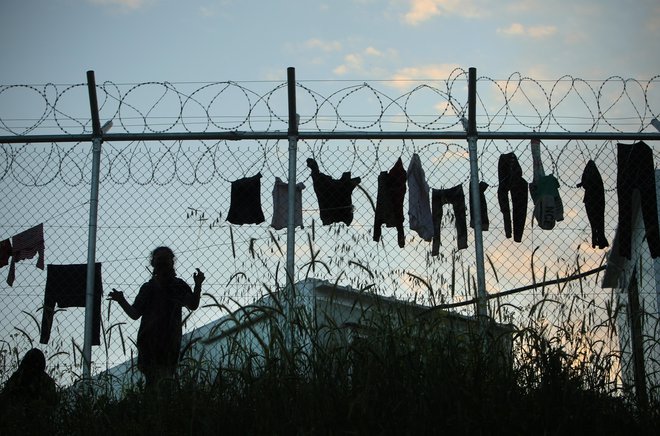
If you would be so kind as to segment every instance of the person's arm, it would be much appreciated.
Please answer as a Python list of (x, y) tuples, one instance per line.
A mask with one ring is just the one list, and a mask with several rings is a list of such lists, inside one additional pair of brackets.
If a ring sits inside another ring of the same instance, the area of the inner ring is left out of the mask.
[(131, 319), (136, 320), (140, 317), (140, 313), (136, 310), (134, 306), (128, 303), (124, 296), (123, 292), (117, 290), (113, 288), (111, 292), (108, 295), (108, 299), (112, 300), (117, 302), (124, 311)]
[(199, 306), (202, 288), (202, 284), (205, 278), (203, 272), (198, 268), (196, 268), (196, 272), (193, 274), (194, 284), (194, 288), (191, 297), (185, 303), (185, 305), (188, 309), (193, 310), (197, 309)]

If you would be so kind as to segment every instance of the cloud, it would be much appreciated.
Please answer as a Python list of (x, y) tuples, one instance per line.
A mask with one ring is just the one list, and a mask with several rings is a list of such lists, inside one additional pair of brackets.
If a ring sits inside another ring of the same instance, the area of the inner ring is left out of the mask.
[(650, 12), (647, 17), (646, 26), (646, 30), (650, 33), (654, 35), (660, 35), (660, 6), (658, 6)]
[(213, 7), (201, 6), (200, 5), (199, 10), (200, 14), (204, 17), (208, 18), (213, 17), (216, 15), (216, 11)]
[(483, 8), (485, 5), (483, 1), (473, 0), (410, 0), (410, 8), (404, 16), (404, 21), (411, 25), (417, 25), (436, 16), (445, 15), (456, 15), (467, 18), (476, 18), (484, 15)]
[(342, 44), (338, 41), (325, 41), (317, 38), (313, 38), (304, 42), (304, 47), (309, 49), (320, 50), (324, 52), (334, 52), (342, 50)]
[(557, 33), (557, 27), (548, 25), (532, 26), (527, 27), (520, 23), (512, 23), (511, 25), (505, 28), (498, 28), (496, 33), (508, 36), (524, 36), (536, 39), (540, 39), (549, 37)]
[(360, 51), (348, 54), (344, 56), (342, 64), (333, 69), (333, 74), (341, 76), (351, 73), (366, 75), (372, 78), (383, 77), (386, 75), (384, 68), (379, 66), (379, 63), (383, 61), (391, 61), (397, 58), (398, 54), (396, 50), (390, 49), (383, 51), (371, 46)]
[(375, 48), (370, 46), (365, 49), (365, 54), (372, 56), (374, 56), (379, 57), (383, 55), (379, 50)]
[(91, 3), (97, 5), (111, 7), (116, 7), (123, 12), (128, 12), (136, 10), (141, 8), (153, 2), (155, 0), (87, 0)]
[(496, 32), (507, 35), (524, 35), (525, 31), (525, 28), (522, 24), (518, 23), (514, 23), (509, 26), (510, 27), (504, 28), (498, 28)]
[(513, 13), (523, 13), (531, 11), (538, 9), (541, 2), (538, 0), (520, 0), (509, 3), (506, 7), (506, 10)]
[(408, 67), (398, 70), (391, 78), (393, 86), (399, 88), (406, 88), (410, 86), (410, 81), (441, 80), (446, 80), (456, 76), (457, 74), (462, 72), (458, 64), (431, 64), (431, 65)]

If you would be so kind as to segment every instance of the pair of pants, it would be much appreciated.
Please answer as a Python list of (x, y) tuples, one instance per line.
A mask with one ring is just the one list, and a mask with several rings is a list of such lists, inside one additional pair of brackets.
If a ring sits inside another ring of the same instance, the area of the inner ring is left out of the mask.
[(439, 253), (440, 239), (440, 230), (443, 213), (443, 204), (452, 204), (455, 217), (455, 225), (457, 233), (457, 243), (458, 249), (463, 249), (467, 248), (467, 234), (466, 217), (465, 198), (462, 185), (458, 185), (448, 189), (432, 189), (432, 213), (434, 232), (432, 242), (432, 255), (436, 257)]
[[(500, 156), (498, 163), (498, 200), (503, 217), (506, 237), (511, 238), (513, 229), (513, 237), (515, 242), (521, 242), (525, 223), (528, 198), (528, 184), (522, 176), (522, 170), (514, 153), (508, 153)], [(509, 205), (509, 191), (511, 194), (511, 209)]]
[[(479, 182), (479, 195), (480, 207), (481, 227), (483, 231), (488, 231), (489, 227), (489, 221), (485, 196), (485, 191), (489, 186), (487, 183), (482, 181), (483, 182)], [(474, 213), (472, 193), (472, 188), (469, 192), (470, 228), (474, 228)], [(470, 187), (472, 186), (470, 183)]]
[(632, 214), (633, 194), (634, 190), (638, 190), (640, 195), (642, 216), (646, 232), (646, 237), (652, 258), (660, 257), (660, 237), (658, 225), (658, 217), (653, 152), (648, 145), (641, 141), (631, 145), (617, 143), (617, 191), (619, 207), (619, 222), (618, 226), (619, 238), (619, 255), (631, 259)]
[(605, 235), (604, 224), (605, 201), (603, 180), (599, 171), (594, 161), (589, 159), (582, 174), (581, 181), (577, 186), (584, 188), (584, 201), (587, 215), (591, 230), (592, 248), (598, 247), (602, 249), (610, 245)]

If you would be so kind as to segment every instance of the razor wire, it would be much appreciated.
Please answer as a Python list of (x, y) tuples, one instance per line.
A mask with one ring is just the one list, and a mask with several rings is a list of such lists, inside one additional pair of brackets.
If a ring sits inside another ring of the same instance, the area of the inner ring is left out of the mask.
[[(642, 132), (660, 113), (660, 75), (645, 80), (613, 76), (603, 80), (589, 80), (566, 75), (556, 80), (539, 80), (514, 73), (504, 80), (482, 76), (478, 78), (478, 129), (491, 132), (518, 130), (580, 132)], [(288, 122), (286, 108), (286, 82), (224, 82), (198, 83), (146, 82), (134, 84), (119, 84), (107, 81), (97, 86), (101, 118), (115, 121), (114, 132), (141, 133), (232, 131), (285, 131)], [(456, 68), (447, 80), (350, 82), (340, 81), (297, 81), (301, 131), (332, 132), (347, 130), (400, 131), (445, 131), (460, 128), (467, 106), (467, 71)], [(23, 135), (40, 133), (83, 134), (92, 132), (89, 117), (79, 103), (87, 89), (85, 83), (68, 85), (0, 85), (0, 133), (7, 135)]]
[[(285, 141), (265, 140), (195, 140), (104, 142), (102, 156), (98, 259), (103, 263), (105, 292), (116, 286), (132, 297), (147, 273), (149, 251), (162, 242), (176, 246), (179, 273), (183, 276), (197, 265), (211, 265), (201, 307), (187, 318), (187, 331), (214, 320), (240, 305), (248, 304), (284, 282), (283, 234), (267, 226), (273, 205), (269, 190), (276, 177), (285, 178), (289, 167)], [(415, 152), (423, 159), (430, 187), (443, 189), (469, 182), (468, 147), (463, 141), (415, 140), (299, 140), (296, 180), (305, 184), (303, 212), (305, 224), (297, 233), (297, 279), (315, 277), (370, 292), (399, 297), (430, 305), (460, 305), (475, 298), (474, 264), (469, 251), (456, 250), (453, 240), (456, 218), (451, 210), (443, 216), (440, 255), (430, 256), (428, 244), (408, 232), (405, 249), (394, 251), (392, 230), (384, 230), (381, 243), (374, 242), (372, 235), (378, 173), (388, 170), (399, 156), (406, 163)], [(583, 164), (591, 158), (601, 167), (608, 205), (616, 203), (616, 144), (612, 141), (544, 140), (542, 151), (547, 173), (555, 174), (566, 202), (567, 217), (554, 233), (545, 233), (526, 220), (524, 244), (514, 244), (504, 237), (494, 193), (498, 187), (497, 156), (504, 153), (518, 154), (525, 175), (533, 171), (527, 141), (506, 139), (479, 141), (479, 179), (489, 182), (488, 203), (492, 226), (484, 238), (489, 293), (503, 296), (490, 299), (491, 311), (498, 322), (522, 325), (533, 322), (568, 335), (567, 319), (612, 348), (617, 314), (624, 310), (614, 293), (599, 288), (598, 278), (507, 295), (508, 290), (601, 267), (606, 252), (592, 248), (578, 184)], [(534, 80), (516, 73), (504, 80), (479, 77), (477, 126), (480, 131), (644, 132), (658, 115), (660, 75), (645, 81), (613, 77), (598, 82), (565, 76), (555, 81)], [(286, 83), (266, 82), (168, 83), (117, 84), (108, 81), (98, 86), (101, 120), (112, 120), (119, 133), (287, 131)], [(47, 229), (50, 258), (62, 262), (84, 262), (91, 157), (89, 143), (33, 143), (3, 144), (0, 153), (0, 185), (4, 189), (2, 240), (40, 220)], [(297, 82), (300, 132), (384, 131), (460, 131), (467, 106), (467, 71), (457, 69), (445, 81), (351, 83), (331, 81)], [(69, 85), (0, 85), (0, 135), (65, 134), (91, 133), (85, 84)], [(32, 343), (38, 332), (45, 274), (22, 262), (19, 266), (24, 282), (0, 291), (9, 322), (2, 334), (5, 343)], [(349, 226), (321, 226), (306, 158), (316, 159), (322, 172), (336, 176), (346, 171), (362, 178), (360, 189), (355, 191), (355, 221)], [(116, 307), (104, 302), (102, 346), (93, 351), (97, 371), (129, 359), (137, 326), (121, 316)], [(237, 227), (226, 222), (231, 182), (261, 173), (264, 225)], [(63, 356), (81, 366), (78, 329), (81, 319), (72, 309), (56, 315), (73, 319), (59, 326), (56, 342), (49, 346), (49, 356)], [(606, 229), (611, 242), (616, 227), (615, 209), (608, 209)], [(462, 305), (459, 311), (469, 316), (472, 307)], [(656, 146), (653, 160), (660, 157)]]

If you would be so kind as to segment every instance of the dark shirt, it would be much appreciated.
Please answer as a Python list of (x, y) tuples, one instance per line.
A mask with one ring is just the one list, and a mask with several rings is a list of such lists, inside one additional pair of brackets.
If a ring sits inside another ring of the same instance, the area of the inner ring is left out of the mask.
[(318, 165), (315, 160), (311, 158), (307, 160), (307, 165), (312, 171), (313, 188), (317, 196), (320, 212), (320, 217), (323, 225), (329, 225), (334, 223), (343, 222), (349, 226), (353, 219), (352, 192), (362, 180), (358, 177), (352, 178), (350, 172), (344, 172), (340, 179), (335, 179), (319, 171)]
[[(56, 305), (61, 308), (76, 307), (86, 307), (87, 264), (58, 265), (48, 264), (47, 273), (40, 339), (41, 344), (48, 344), (50, 337)], [(95, 263), (95, 270), (94, 294), (93, 303), (92, 345), (100, 345), (100, 337), (101, 305), (103, 291), (101, 271), (101, 263)]]
[(388, 227), (396, 227), (398, 243), (399, 247), (404, 247), (405, 243), (405, 236), (403, 226), (404, 220), (403, 203), (405, 198), (407, 174), (403, 166), (401, 158), (399, 158), (392, 169), (388, 172), (381, 172), (378, 178), (378, 184), (377, 201), (375, 215), (373, 240), (379, 242), (381, 235), (381, 227), (383, 223)]
[(231, 192), (230, 207), (227, 218), (228, 222), (238, 225), (249, 224), (258, 224), (264, 222), (265, 220), (261, 206), (261, 188), (260, 186), (261, 172), (256, 175), (251, 177), (241, 179), (231, 182)]
[(199, 297), (194, 295), (188, 283), (174, 276), (169, 283), (162, 285), (153, 278), (141, 287), (133, 306), (141, 320), (137, 338), (138, 358), (138, 369), (153, 366), (176, 366), (178, 359), (182, 334), (182, 306), (194, 309), (199, 305)]
[(57, 397), (55, 381), (44, 371), (33, 373), (19, 369), (13, 374), (6, 383), (2, 391), (2, 405), (6, 407), (13, 406), (23, 406), (31, 404), (52, 405), (56, 402)]

